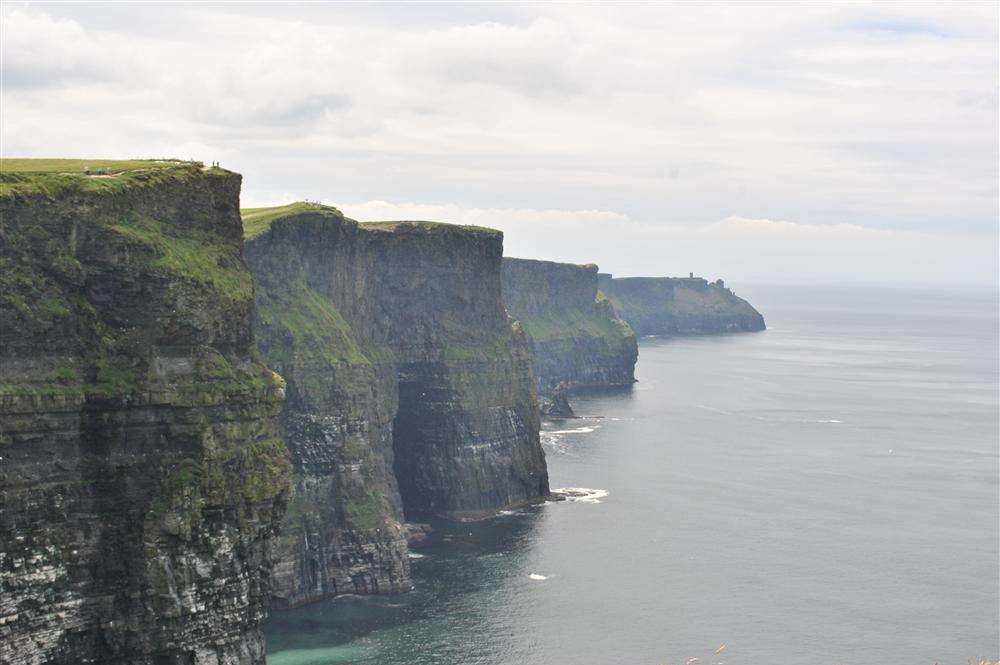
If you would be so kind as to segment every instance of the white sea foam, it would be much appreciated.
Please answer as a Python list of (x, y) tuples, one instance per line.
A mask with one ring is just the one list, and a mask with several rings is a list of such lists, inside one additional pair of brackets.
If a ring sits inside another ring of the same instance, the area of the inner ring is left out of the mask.
[(609, 492), (603, 489), (581, 488), (559, 488), (551, 490), (552, 494), (564, 496), (566, 501), (598, 504), (601, 503), (600, 499), (607, 497)]
[(503, 517), (520, 515), (524, 515), (524, 510), (500, 510), (496, 512), (498, 517)]
[(539, 574), (533, 573), (528, 575), (529, 578), (533, 580), (545, 580), (548, 578), (547, 577)]
[(597, 427), (588, 427), (584, 426), (579, 428), (562, 430), (554, 430), (547, 432), (548, 434), (559, 435), (568, 434), (585, 433), (589, 433), (594, 431)]
[(836, 423), (838, 424), (843, 422), (841, 420), (833, 419), (823, 419), (815, 421), (818, 423)]

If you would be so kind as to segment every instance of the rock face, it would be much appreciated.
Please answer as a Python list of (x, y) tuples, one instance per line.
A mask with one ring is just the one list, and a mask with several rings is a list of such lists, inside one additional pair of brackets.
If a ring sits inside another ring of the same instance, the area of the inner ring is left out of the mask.
[(766, 329), (763, 316), (745, 300), (737, 296), (720, 280), (710, 283), (701, 278), (613, 278), (608, 274), (600, 274), (600, 289), (613, 304), (620, 316), (628, 322), (638, 335), (682, 335), (758, 331)]
[(2, 378), (0, 410), (0, 663), (220, 664), (237, 665), (264, 663), (264, 649), (258, 627), (265, 615), (271, 562), (270, 546), (284, 506), (292, 468), (276, 424), (283, 397), (283, 381), (256, 360), (251, 330), (252, 284), (243, 260), (238, 175), (194, 164), (168, 163), (119, 175), (4, 175), (0, 195), (0, 310)]
[(580, 265), (521, 259), (503, 258), (503, 296), (508, 311), (521, 322), (529, 337), (533, 355), (534, 370), (540, 392), (545, 396), (553, 395), (557, 386), (569, 391), (580, 388), (631, 385), (634, 381), (634, 369), (638, 354), (636, 338), (630, 327), (617, 316), (610, 302), (598, 295), (598, 269), (596, 265)]
[(527, 340), (503, 309), (500, 293), (501, 234), (492, 230), (426, 223), (359, 224), (329, 207), (297, 204), (278, 209), (245, 211), (248, 261), (257, 284), (258, 335), (265, 358), (288, 380), (288, 398), (280, 421), (295, 465), (295, 490), (285, 522), (276, 577), (278, 604), (295, 604), (342, 592), (371, 593), (409, 588), (405, 535), (400, 525), (405, 515), (435, 514), (453, 517), (478, 516), (548, 495), (548, 480), (539, 439)]

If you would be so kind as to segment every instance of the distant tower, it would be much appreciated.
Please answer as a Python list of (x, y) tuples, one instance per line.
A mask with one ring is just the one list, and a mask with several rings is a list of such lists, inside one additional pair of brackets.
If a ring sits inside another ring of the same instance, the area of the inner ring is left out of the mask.
[(689, 272), (689, 278), (693, 279), (694, 275), (693, 276), (693, 272)]

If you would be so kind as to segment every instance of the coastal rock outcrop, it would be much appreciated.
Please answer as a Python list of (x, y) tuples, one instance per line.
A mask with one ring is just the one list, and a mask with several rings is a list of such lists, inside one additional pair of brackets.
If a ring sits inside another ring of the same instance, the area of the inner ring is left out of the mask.
[(766, 329), (763, 317), (752, 305), (726, 288), (722, 279), (711, 282), (699, 277), (678, 278), (658, 277), (615, 278), (603, 272), (600, 276), (600, 290), (609, 299), (620, 316), (640, 335), (684, 335), (758, 331)]
[(629, 326), (617, 316), (610, 302), (598, 294), (598, 266), (582, 265), (523, 259), (503, 258), (503, 297), (507, 309), (524, 327), (531, 344), (534, 370), (540, 392), (546, 396), (582, 388), (631, 385), (635, 381), (634, 369), (638, 353), (635, 335)]
[(259, 625), (266, 613), (271, 563), (270, 544), (281, 517), (292, 469), (276, 423), (285, 388), (281, 379), (257, 360), (251, 332), (252, 282), (243, 260), (238, 174), (193, 163), (158, 162), (122, 166), (122, 172), (94, 174), (31, 169), (4, 169), (0, 189), (0, 363), (0, 662), (25, 664), (98, 662), (123, 665), (177, 663), (248, 665), (265, 662)]
[(539, 427), (527, 340), (503, 309), (500, 292), (501, 233), (492, 230), (421, 222), (359, 224), (329, 206), (295, 204), (281, 208), (244, 211), (248, 260), (257, 285), (258, 335), (263, 356), (288, 380), (288, 398), (280, 422), (295, 465), (295, 489), (284, 526), (276, 576), (279, 604), (295, 604), (346, 591), (372, 593), (406, 589), (409, 585), (405, 535), (400, 525), (406, 515), (434, 514), (459, 518), (481, 516), (548, 495), (548, 480), (538, 436)]

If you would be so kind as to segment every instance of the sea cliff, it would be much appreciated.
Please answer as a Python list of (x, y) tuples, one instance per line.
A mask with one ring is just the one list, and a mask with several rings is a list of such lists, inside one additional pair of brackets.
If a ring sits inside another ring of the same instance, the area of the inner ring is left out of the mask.
[(618, 317), (610, 302), (598, 293), (598, 266), (582, 265), (523, 259), (503, 258), (503, 296), (508, 311), (519, 320), (528, 336), (532, 350), (534, 371), (540, 392), (550, 396), (557, 388), (568, 390), (583, 388), (629, 385), (634, 382), (634, 369), (638, 353), (635, 335), (627, 324)]
[(539, 427), (527, 338), (504, 311), (500, 291), (501, 233), (488, 229), (421, 222), (356, 223), (329, 206), (295, 204), (281, 208), (244, 211), (248, 260), (256, 282), (258, 340), (264, 357), (288, 381), (288, 396), (281, 418), (283, 437), (293, 454), (295, 489), (282, 531), (276, 579), (277, 605), (293, 605), (344, 592), (375, 593), (407, 589), (410, 584), (402, 522), (406, 516), (433, 514), (456, 518), (478, 517), (548, 495), (548, 480), (537, 431)]
[(284, 390), (282, 380), (257, 360), (252, 337), (253, 289), (244, 261), (239, 203), (240, 175), (181, 162), (116, 163), (89, 176), (77, 162), (5, 161), (0, 187), (0, 363), (0, 662), (25, 664), (90, 662), (150, 665), (166, 663), (249, 665), (265, 661), (259, 626), (267, 609), (271, 542), (284, 508), (292, 468), (277, 428)]
[(700, 277), (677, 278), (657, 277), (616, 278), (602, 272), (599, 283), (600, 290), (612, 303), (616, 311), (633, 329), (638, 335), (683, 335), (757, 331), (766, 329), (763, 316), (747, 301), (737, 296), (719, 280), (711, 283)]

